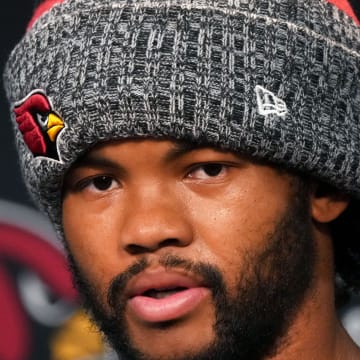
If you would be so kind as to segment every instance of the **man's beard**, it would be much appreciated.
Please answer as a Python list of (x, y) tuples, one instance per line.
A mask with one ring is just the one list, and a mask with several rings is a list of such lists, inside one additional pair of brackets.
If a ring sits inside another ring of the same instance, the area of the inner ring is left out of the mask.
[[(300, 183), (285, 214), (278, 222), (274, 231), (266, 236), (265, 249), (251, 254), (243, 254), (243, 258), (239, 260), (239, 271), (236, 291), (235, 295), (230, 295), (220, 270), (215, 266), (207, 263), (193, 262), (169, 254), (160, 258), (158, 262), (166, 268), (183, 269), (202, 278), (211, 291), (216, 313), (214, 328), (214, 342), (197, 354), (187, 348), (181, 357), (169, 355), (168, 360), (195, 360), (228, 359), (261, 360), (276, 354), (286, 340), (286, 334), (306, 296), (312, 282), (316, 252), (312, 236), (308, 196), (304, 183)], [(139, 349), (135, 348), (129, 335), (125, 319), (126, 299), (121, 295), (129, 280), (149, 266), (145, 257), (113, 279), (106, 295), (112, 314), (104, 310), (104, 305), (98, 295), (99, 291), (88, 282), (82, 271), (78, 267), (73, 255), (69, 253), (69, 262), (74, 278), (75, 284), (83, 299), (85, 308), (90, 312), (100, 330), (104, 333), (109, 343), (123, 359), (154, 359), (149, 355), (143, 354)], [(174, 322), (162, 323), (162, 328), (171, 328)], [(152, 353), (150, 348), (145, 354)]]

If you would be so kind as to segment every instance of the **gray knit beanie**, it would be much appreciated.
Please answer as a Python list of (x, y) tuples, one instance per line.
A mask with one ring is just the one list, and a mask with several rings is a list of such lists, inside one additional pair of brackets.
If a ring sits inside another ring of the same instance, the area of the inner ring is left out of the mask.
[(337, 0), (49, 0), (46, 10), (41, 12), (10, 56), (4, 74), (6, 91), (12, 111), (23, 174), (30, 192), (40, 206), (61, 232), (61, 190), (64, 174), (80, 155), (99, 142), (130, 137), (167, 137), (211, 144), (281, 164), (286, 167), (308, 173), (358, 197), (360, 192), (360, 29), (354, 12), (347, 1)]

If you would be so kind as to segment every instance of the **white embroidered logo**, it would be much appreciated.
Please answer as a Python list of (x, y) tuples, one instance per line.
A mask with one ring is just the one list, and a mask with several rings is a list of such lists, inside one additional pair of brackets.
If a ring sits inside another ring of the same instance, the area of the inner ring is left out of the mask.
[(287, 114), (288, 110), (285, 102), (276, 96), (271, 92), (260, 85), (256, 85), (255, 89), (257, 100), (259, 114), (264, 116), (268, 115), (273, 114), (280, 116), (284, 116)]

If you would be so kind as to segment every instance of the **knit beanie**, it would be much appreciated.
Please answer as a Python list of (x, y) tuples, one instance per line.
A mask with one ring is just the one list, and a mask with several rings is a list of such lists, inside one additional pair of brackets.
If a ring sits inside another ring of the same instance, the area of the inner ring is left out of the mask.
[(61, 233), (61, 189), (65, 173), (78, 158), (96, 144), (112, 140), (138, 137), (169, 138), (203, 143), (242, 153), (309, 174), (359, 198), (360, 193), (360, 31), (356, 11), (348, 1), (334, 0), (48, 0), (41, 4), (24, 37), (10, 55), (4, 74), (6, 92), (11, 108), (21, 166), (27, 187), (38, 205), (51, 219)]

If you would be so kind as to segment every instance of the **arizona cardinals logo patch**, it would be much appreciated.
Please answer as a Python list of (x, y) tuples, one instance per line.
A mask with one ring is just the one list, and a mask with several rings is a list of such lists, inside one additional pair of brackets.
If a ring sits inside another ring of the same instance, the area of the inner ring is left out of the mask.
[(64, 122), (58, 114), (54, 111), (50, 100), (42, 90), (33, 90), (30, 94), (20, 101), (14, 104), (14, 111), (19, 129), (23, 136), (25, 142), (32, 153), (36, 156), (44, 156), (59, 161), (59, 155), (56, 143), (58, 136), (65, 126)]

